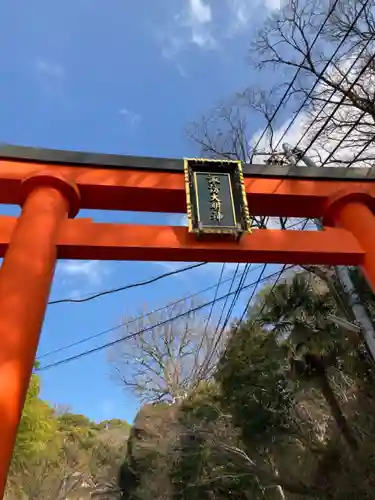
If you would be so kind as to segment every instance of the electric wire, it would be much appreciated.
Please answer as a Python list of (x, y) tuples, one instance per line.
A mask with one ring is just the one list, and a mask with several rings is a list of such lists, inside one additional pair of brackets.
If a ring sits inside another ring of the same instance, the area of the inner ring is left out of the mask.
[[(230, 311), (228, 311), (228, 313), (223, 325), (222, 332), (220, 333), (223, 333), (223, 331), (226, 327), (229, 322), (232, 313), (236, 303), (242, 291), (240, 287), (241, 287), (241, 284), (240, 284), (238, 292), (236, 296), (234, 297)], [(302, 224), (302, 230), (304, 230), (309, 222), (309, 219), (302, 219), (286, 227), (287, 230)], [(262, 276), (266, 269), (267, 263), (262, 266), (262, 270), (258, 278), (261, 279)], [(269, 220), (268, 216), (266, 223), (267, 224)], [(255, 270), (254, 268), (253, 271)], [(250, 301), (252, 300), (251, 298)], [(242, 321), (243, 317), (241, 320)]]
[(351, 161), (347, 167), (348, 168), (354, 164), (352, 163), (354, 163), (359, 160), (362, 155), (366, 150), (368, 148), (369, 144), (365, 144), (361, 150), (357, 152), (357, 153), (353, 159)]
[(201, 337), (199, 344), (197, 348), (197, 352), (200, 353), (207, 333), (208, 328), (216, 302), (217, 297), (219, 289), (221, 284), (224, 271), (225, 267), (225, 263), (223, 263), (221, 268), (221, 272), (219, 278), (216, 288), (213, 301), (210, 310), (209, 314), (207, 318), (205, 327), (203, 335)]
[[(93, 335), (89, 336), (70, 344), (61, 347), (47, 352), (37, 357), (37, 360), (40, 360), (53, 354), (56, 354), (63, 351), (77, 346), (94, 339), (102, 336), (123, 327), (150, 316), (151, 315), (162, 311), (193, 298), (203, 294), (217, 287), (217, 283), (191, 294), (183, 297), (179, 299), (145, 314), (139, 316), (126, 322), (127, 323), (122, 323), (118, 326), (112, 327)], [(222, 281), (222, 285), (232, 280), (232, 276)], [(258, 268), (262, 267), (261, 263)]]
[[(247, 264), (246, 264), (245, 268), (238, 286), (235, 294), (232, 300), (232, 302), (227, 312), (226, 317), (221, 328), (220, 333), (219, 335), (222, 336), (228, 324), (233, 311), (239, 299), (240, 295), (244, 288), (245, 283), (251, 267), (251, 265)], [(262, 269), (264, 266), (263, 264)]]
[[(241, 293), (242, 287), (245, 283), (251, 266), (253, 264), (246, 263), (237, 289), (237, 293), (233, 296), (232, 302), (228, 309), (222, 328), (219, 335), (221, 338), (227, 325), (229, 321), (235, 306), (238, 300)], [(267, 228), (267, 224), (268, 224), (270, 217), (264, 217), (261, 223), (261, 227)], [(215, 335), (217, 335), (219, 328), (222, 316), (222, 314), (216, 326)], [(222, 311), (223, 314), (227, 301)]]
[[(198, 373), (196, 385), (207, 375), (207, 369), (208, 369), (215, 352), (221, 341), (232, 314), (233, 311), (242, 291), (243, 291), (246, 280), (251, 267), (247, 264), (245, 268), (236, 293), (233, 298), (232, 303), (227, 313), (226, 318), (218, 335), (217, 335), (221, 319), (220, 317), (215, 333), (216, 339), (214, 346), (211, 350), (209, 357), (202, 366)], [(259, 283), (262, 282), (262, 277), (268, 264), (263, 264), (262, 269), (254, 285), (254, 289), (242, 316), (240, 322), (241, 323), (248, 308), (256, 292)], [(304, 220), (290, 225), (289, 228), (302, 223), (304, 224), (303, 228), (305, 228), (309, 220), (310, 219), (304, 219)], [(268, 223), (270, 217), (267, 217), (266, 224)]]
[[(236, 327), (237, 330), (249, 308), (249, 307), (257, 289), (257, 285), (255, 285), (254, 289), (245, 307), (241, 317)], [(325, 161), (326, 164), (330, 156), (332, 156), (345, 139), (351, 132), (355, 128), (356, 124), (353, 124), (346, 135), (334, 149)], [(279, 273), (269, 293), (271, 294), (276, 286), (287, 267), (285, 263), (279, 272)], [(286, 93), (283, 97), (280, 104), (276, 109), (270, 121), (271, 123), (282, 104), (290, 89), (293, 84), (298, 73), (297, 71), (296, 75)], [(366, 65), (360, 72), (356, 79), (352, 84), (352, 87), (355, 83), (363, 74), (368, 65), (372, 62), (372, 58), (370, 58)], [(331, 63), (334, 56), (335, 56), (350, 32), (349, 29), (347, 34), (336, 49), (330, 60)], [(301, 110), (317, 84), (321, 80), (318, 78), (302, 106), (300, 110)], [(288, 130), (297, 117), (298, 112), (294, 117), (288, 128), (280, 139), (277, 145), (278, 146)], [(255, 151), (262, 138), (266, 132), (269, 126), (269, 123), (266, 128), (261, 135), (254, 149)], [(356, 23), (361, 13), (369, 1), (367, 0), (360, 12), (357, 16), (352, 26)], [(262, 276), (265, 271), (267, 265), (266, 263), (259, 277), (258, 284), (261, 282)], [(266, 304), (266, 299), (257, 315), (258, 318), (262, 313)], [(357, 158), (361, 156), (365, 148), (357, 154)], [(216, 348), (220, 340), (220, 336), (217, 337)], [(319, 131), (319, 136), (324, 129), (325, 126)], [(328, 63), (323, 71), (322, 75), (329, 65)], [(337, 109), (344, 100), (341, 100), (336, 109)], [(364, 51), (368, 44), (362, 49), (361, 53)], [(343, 79), (344, 80), (347, 76), (349, 72), (347, 72)], [(358, 122), (362, 119), (361, 115), (357, 121)], [(303, 227), (306, 227), (308, 221), (307, 220)], [(212, 357), (215, 350), (214, 348), (211, 354)], [(241, 284), (237, 290), (241, 290)], [(353, 67), (356, 62), (354, 62), (352, 66)], [(235, 297), (238, 296), (238, 291)], [(228, 318), (230, 315), (227, 315), (227, 320)]]
[[(102, 350), (138, 336), (150, 330), (164, 325), (186, 316), (211, 305), (213, 301), (211, 300), (188, 310), (173, 317), (157, 323), (115, 340), (108, 342), (96, 347), (73, 356), (69, 357), (63, 359), (38, 368), (38, 372), (62, 365), (89, 355), (93, 354)], [(279, 274), (276, 272), (264, 277), (261, 281), (265, 281)], [(253, 283), (243, 286), (243, 290), (248, 289), (260, 281), (258, 279)], [(224, 294), (216, 299), (217, 302), (224, 300), (228, 294)], [(126, 323), (118, 326), (114, 329), (121, 329)], [(233, 291), (228, 295), (233, 295), (237, 291)], [(295, 267), (294, 265), (290, 265), (289, 268)]]
[[(242, 314), (237, 324), (241, 324), (244, 319), (244, 318), (248, 311), (251, 303), (254, 297), (256, 292), (259, 285), (259, 283), (262, 278), (268, 264), (264, 264), (264, 266), (259, 276), (259, 280), (257, 284), (258, 285), (255, 285), (253, 290), (246, 304)], [(280, 272), (283, 272), (286, 266), (285, 264)]]
[(236, 303), (243, 288), (248, 274), (251, 266), (247, 263), (244, 268), (240, 281), (235, 291), (231, 306), (230, 307), (227, 312), (227, 315), (219, 334), (218, 331), (219, 327), (219, 323), (217, 324), (213, 338), (215, 339), (215, 343), (211, 349), (208, 357), (199, 368), (198, 373), (196, 377), (195, 387), (201, 380), (207, 376), (207, 370), (222, 338), (228, 321), (232, 313), (233, 308)]
[[(195, 385), (199, 384), (200, 381), (207, 376), (207, 370), (209, 367), (213, 357), (217, 350), (221, 341), (233, 310), (234, 305), (230, 312), (228, 311), (227, 317), (220, 331), (219, 335), (217, 335), (215, 343), (207, 359), (202, 366), (198, 377)], [(257, 288), (262, 279), (262, 276), (266, 268), (267, 264), (263, 264), (261, 272), (254, 284), (253, 283), (254, 289), (252, 296)], [(233, 301), (235, 303), (238, 299), (241, 293), (246, 287), (240, 283), (237, 289), (237, 293)], [(249, 269), (247, 269), (247, 274), (249, 271)], [(246, 273), (245, 280), (247, 276)], [(226, 349), (225, 347), (224, 353)]]
[[(183, 297), (166, 305), (131, 320), (128, 323), (119, 325), (122, 327), (144, 318), (173, 306), (202, 294), (217, 287), (216, 283), (212, 285), (192, 294)], [(47, 352), (37, 357), (38, 360), (82, 344), (111, 332), (119, 328), (120, 327), (116, 326), (103, 331), (72, 343)], [(221, 285), (231, 281), (229, 292), (232, 290), (239, 267), (238, 263), (233, 276), (222, 281)], [(230, 295), (227, 295), (220, 317), (217, 328), (218, 329)], [(290, 229), (300, 224), (301, 220), (288, 226), (287, 229)], [(260, 264), (251, 269), (254, 271), (261, 268), (264, 264)], [(310, 219), (303, 219), (303, 221), (307, 221)], [(244, 271), (243, 271), (241, 275), (242, 276)]]
[[(218, 284), (216, 283), (199, 291), (181, 298), (164, 306), (125, 322), (121, 323), (117, 326), (112, 327), (93, 335), (91, 335), (75, 342), (47, 352), (37, 357), (37, 361), (52, 355), (77, 346), (117, 330), (151, 315), (183, 302), (216, 288)], [(239, 264), (237, 264), (236, 269), (232, 277), (226, 279), (221, 281), (222, 285), (230, 281), (231, 283), (229, 291), (225, 296), (225, 301), (216, 330), (217, 333), (227, 303), (230, 296), (238, 297), (242, 290), (243, 281), (242, 278), (244, 276), (246, 269), (246, 265), (241, 275), (241, 279), (238, 287), (233, 293), (232, 290), (239, 268)], [(304, 228), (309, 221), (309, 219), (304, 219), (288, 226), (287, 229), (290, 229), (302, 223), (305, 223)], [(252, 269), (252, 272), (264, 267), (264, 264), (259, 264)], [(229, 317), (227, 315), (224, 325), (224, 329), (228, 322)], [(216, 298), (212, 303), (213, 305), (217, 300), (217, 293)], [(232, 312), (233, 307), (231, 309)]]
[[(219, 334), (218, 333), (221, 317), (220, 317), (214, 336), (216, 339), (214, 346), (208, 358), (199, 370), (196, 384), (198, 384), (207, 373), (206, 373), (213, 356), (221, 341), (235, 306), (242, 292), (246, 287), (244, 287), (245, 282), (250, 269), (248, 263), (245, 268), (230, 307), (227, 312), (226, 318), (223, 324)], [(244, 317), (255, 294), (258, 286), (262, 281), (262, 277), (268, 264), (262, 264), (262, 270), (254, 284), (254, 290), (245, 308), (240, 320), (240, 324), (242, 322)], [(302, 231), (307, 225), (310, 219), (304, 219), (288, 226), (286, 229), (302, 224)], [(283, 268), (280, 272), (279, 277), (284, 272), (286, 265)], [(266, 223), (267, 224), (269, 220), (268, 216)]]
[[(293, 78), (289, 84), (279, 103), (272, 114), (269, 120), (267, 125), (260, 136), (256, 144), (253, 149), (252, 158), (253, 158), (258, 147), (262, 139), (266, 133), (281, 108), (283, 104), (294, 84), (302, 68), (302, 66), (306, 60), (306, 55), (297, 70)], [(312, 42), (309, 50), (311, 50), (315, 44), (324, 28), (331, 15), (334, 11), (337, 5), (340, 0), (335, 0), (332, 5), (324, 20)]]
[[(246, 314), (249, 309), (251, 302), (256, 292), (257, 287), (263, 280), (260, 275), (257, 283), (244, 309), (239, 321), (237, 323), (232, 334), (233, 337), (237, 332)], [(267, 296), (271, 295), (281, 278), (281, 277), (285, 271), (297, 266), (293, 265), (289, 266), (284, 264), (280, 270), (274, 274), (276, 278)], [(258, 312), (254, 321), (256, 322), (260, 317), (263, 312), (266, 305), (266, 299), (264, 299), (262, 306)], [(305, 229), (310, 219), (305, 219), (303, 223), (301, 230)], [(224, 350), (223, 356), (224, 358), (227, 352), (228, 344), (227, 344)], [(264, 266), (263, 272), (265, 271), (267, 264), (265, 264)], [(266, 337), (265, 343), (268, 339)]]
[[(282, 268), (276, 274), (277, 276), (267, 296), (268, 297), (273, 293), (282, 276), (285, 271), (294, 267), (296, 265), (287, 266), (285, 263)], [(252, 320), (255, 322), (257, 322), (265, 309), (267, 298), (265, 298), (262, 305), (260, 309), (257, 313), (255, 319)], [(247, 304), (241, 317), (243, 321), (243, 319), (250, 305), (252, 299), (256, 292), (253, 292)], [(241, 320), (237, 322), (237, 323), (232, 334), (232, 336), (236, 335), (240, 326), (242, 321)], [(271, 335), (268, 335), (259, 347), (262, 348), (272, 337)], [(226, 355), (228, 350), (228, 342), (223, 353), (223, 359)]]
[[(308, 145), (303, 151), (302, 156), (305, 156), (309, 150), (329, 124), (331, 120), (342, 104), (345, 101), (346, 97), (344, 94), (341, 99), (335, 105), (327, 117), (321, 128), (315, 133), (312, 139)], [(354, 81), (352, 83), (348, 90), (351, 90), (353, 87), (364, 73), (368, 66), (373, 62), (374, 56), (372, 56), (366, 64), (361, 70)], [(356, 120), (355, 125), (356, 127), (360, 122), (366, 112), (364, 110), (360, 115), (360, 117)], [(343, 140), (339, 141), (339, 146), (342, 144)], [(311, 126), (313, 125), (316, 120), (313, 120)], [(344, 138), (344, 141), (348, 135), (347, 133)], [(351, 131), (354, 129), (352, 127)]]
[[(327, 163), (334, 155), (335, 153), (343, 143), (350, 135), (353, 131), (359, 124), (363, 117), (365, 116), (366, 112), (362, 112), (358, 117), (356, 121), (351, 125), (349, 129), (346, 133), (336, 145), (324, 160), (320, 166), (320, 167), (324, 167)], [(353, 160), (349, 163), (348, 167), (350, 167), (354, 162), (354, 160)], [(367, 149), (368, 145), (366, 144), (364, 149), (360, 154), (366, 149)]]
[[(215, 331), (217, 332), (220, 326), (224, 313), (226, 309), (229, 298), (229, 295), (228, 295), (225, 300), (224, 304), (221, 310), (220, 316)], [(232, 289), (236, 279), (240, 264), (237, 264), (236, 268), (233, 274), (231, 283), (229, 288), (229, 292), (231, 292)]]
[[(342, 102), (340, 101), (337, 103), (331, 103), (330, 101), (337, 92), (337, 89), (333, 89), (331, 93), (325, 102), (304, 131), (302, 135), (299, 139), (295, 146), (297, 149), (304, 139), (328, 104), (335, 104), (341, 105)], [(347, 71), (343, 76), (340, 81), (337, 85), (339, 86), (343, 83), (358, 61), (359, 58), (372, 40), (370, 38), (367, 42), (351, 65)], [(306, 150), (310, 148), (316, 139), (311, 143)], [(351, 90), (352, 84), (351, 86), (346, 90)], [(356, 84), (356, 80), (352, 83)], [(338, 108), (336, 106), (336, 112)]]
[[(212, 305), (211, 306), (209, 314), (206, 323), (204, 331), (204, 334), (206, 334), (212, 315), (215, 304), (215, 303), (219, 290), (222, 280), (223, 275), (225, 268), (225, 263), (222, 264), (220, 275), (216, 288)], [(202, 342), (203, 340), (203, 335), (202, 337)]]
[[(324, 67), (320, 72), (314, 84), (296, 112), (287, 127), (278, 141), (274, 149), (277, 150), (280, 144), (307, 103), (313, 92), (332, 62), (333, 58), (336, 56), (360, 17), (363, 11), (366, 7), (369, 1), (370, 0), (366, 0), (362, 7), (358, 12), (355, 18), (328, 61), (326, 63)], [(357, 61), (372, 40), (370, 38), (362, 48), (362, 49), (357, 57)], [(355, 63), (355, 61), (343, 77), (338, 85), (341, 85), (346, 78), (353, 67)], [(300, 139), (295, 147), (297, 148), (303, 139), (307, 132), (311, 127), (310, 123), (308, 128)], [(317, 115), (318, 117), (327, 104), (326, 102), (319, 111)], [(337, 91), (335, 88), (328, 99), (329, 101)]]
[(201, 267), (207, 265), (207, 262), (203, 262), (168, 272), (145, 281), (138, 282), (120, 287), (99, 292), (96, 293), (84, 298), (68, 298), (55, 300), (48, 302), (48, 305), (54, 305), (64, 303), (82, 303), (90, 301), (103, 296), (119, 292), (146, 285), (151, 284), (167, 277), (173, 276), (186, 271)]

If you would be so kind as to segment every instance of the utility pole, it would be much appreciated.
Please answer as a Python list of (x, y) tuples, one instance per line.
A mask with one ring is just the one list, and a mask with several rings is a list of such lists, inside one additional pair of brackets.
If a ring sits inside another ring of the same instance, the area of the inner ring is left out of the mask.
[[(375, 330), (366, 310), (362, 303), (350, 276), (348, 269), (344, 266), (335, 266), (336, 275), (346, 296), (347, 296), (349, 304), (352, 310), (353, 316), (363, 332), (366, 344), (373, 361), (375, 362)], [(301, 160), (307, 167), (317, 167), (317, 165), (298, 148), (294, 148), (285, 142), (283, 148), (285, 155), (292, 165), (296, 165)], [(320, 219), (315, 219), (314, 221), (319, 231), (324, 229)]]

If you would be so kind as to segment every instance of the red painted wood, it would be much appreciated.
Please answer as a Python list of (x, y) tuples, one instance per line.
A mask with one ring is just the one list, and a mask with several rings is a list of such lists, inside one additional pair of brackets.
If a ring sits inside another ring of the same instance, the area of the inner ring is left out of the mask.
[[(364, 252), (352, 234), (344, 229), (328, 228), (323, 232), (309, 231), (256, 230), (251, 234), (245, 235), (240, 242), (208, 241), (199, 241), (183, 227), (130, 225), (94, 223), (89, 219), (66, 220), (61, 227), (58, 243), (58, 258), (79, 259), (169, 261), (256, 262), (302, 264), (335, 264), (360, 265), (364, 256)], [(0, 220), (0, 256), (4, 255), (11, 234), (17, 219), (3, 216)]]

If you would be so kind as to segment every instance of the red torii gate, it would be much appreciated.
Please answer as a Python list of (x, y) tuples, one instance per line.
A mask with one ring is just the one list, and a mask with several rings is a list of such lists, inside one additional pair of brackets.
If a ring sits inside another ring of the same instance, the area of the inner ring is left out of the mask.
[(375, 169), (311, 168), (243, 165), (248, 206), (252, 215), (323, 218), (324, 231), (255, 230), (237, 242), (217, 239), (213, 241), (199, 240), (184, 227), (148, 226), (96, 223), (89, 219), (74, 219), (80, 208), (112, 210), (186, 213), (186, 201), (183, 160), (162, 159), (80, 153), (5, 146), (0, 148), (0, 203), (22, 205), (21, 217), (0, 216), (0, 256), (4, 258), (0, 273), (0, 412), (2, 419), (0, 430), (0, 498), (3, 498), (7, 473), (37, 349), (55, 266), (57, 259), (150, 260), (229, 262), (251, 262), (340, 265), (359, 265), (375, 290)]

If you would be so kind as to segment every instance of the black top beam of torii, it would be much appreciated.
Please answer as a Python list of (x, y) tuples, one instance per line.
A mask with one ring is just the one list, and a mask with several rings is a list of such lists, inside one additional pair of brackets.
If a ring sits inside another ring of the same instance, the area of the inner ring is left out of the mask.
[[(184, 159), (161, 158), (80, 152), (0, 144), (0, 159), (16, 160), (34, 162), (74, 166), (88, 166), (94, 168), (147, 170), (163, 172), (184, 172)], [(370, 168), (362, 167), (347, 168), (343, 167), (301, 167), (290, 165), (285, 166), (261, 164), (252, 164), (242, 163), (244, 177), (273, 178), (285, 177), (302, 180), (308, 178), (316, 180), (349, 180), (375, 181), (375, 166)]]

